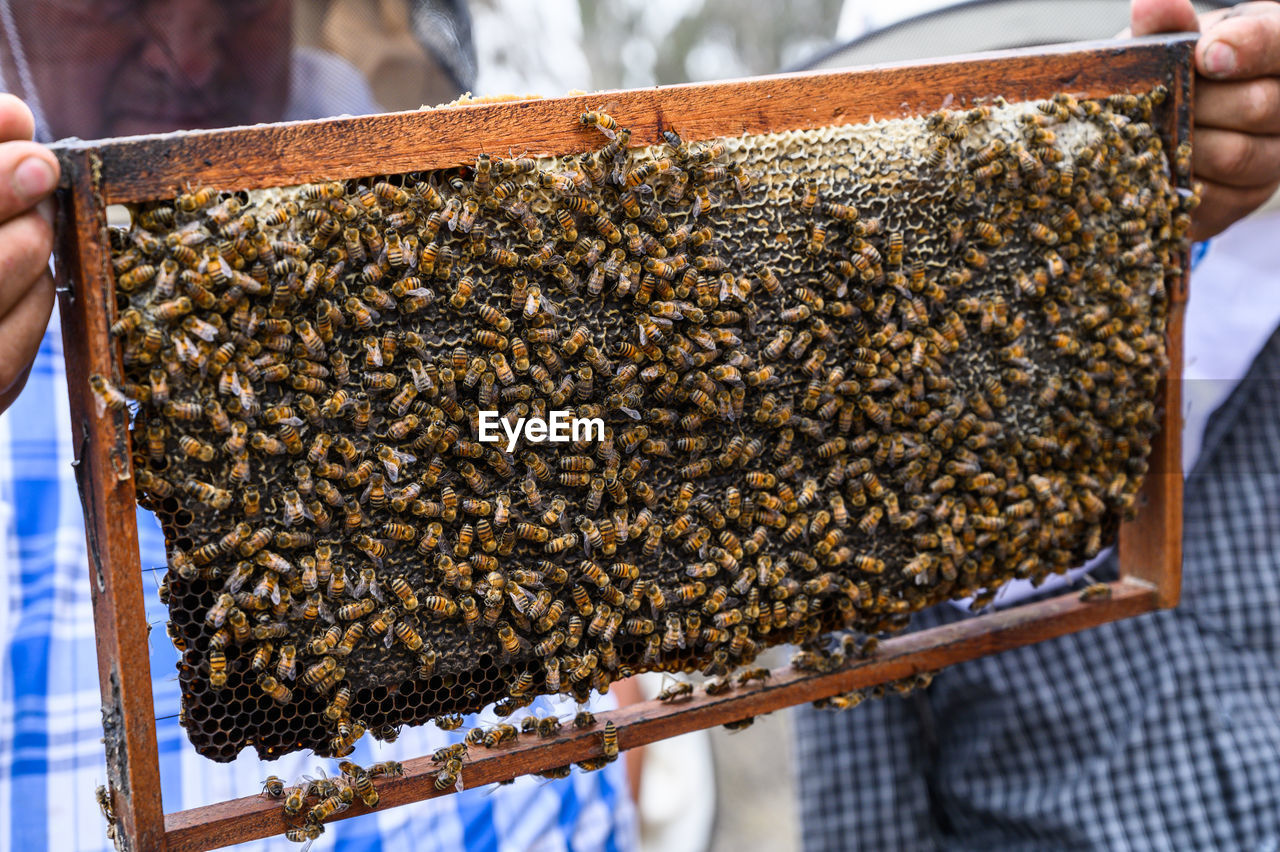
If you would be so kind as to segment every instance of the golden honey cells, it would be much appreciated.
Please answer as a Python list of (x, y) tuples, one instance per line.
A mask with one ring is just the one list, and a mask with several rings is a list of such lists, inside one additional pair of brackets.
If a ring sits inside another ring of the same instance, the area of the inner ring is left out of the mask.
[[(204, 188), (134, 209), (132, 229), (112, 233), (124, 383), (92, 380), (104, 407), (135, 400), (134, 471), (140, 502), (160, 514), (169, 550), (169, 633), (180, 649), (185, 728), (202, 754), (225, 761), (250, 744), (265, 756), (302, 748), (343, 756), (364, 730), (387, 739), (403, 724), (459, 724), (461, 714), (497, 700), (503, 714), (543, 693), (585, 694), (645, 668), (726, 673), (776, 642), (804, 642), (841, 625), (867, 633), (901, 628), (912, 611), (1019, 577), (1037, 579), (1096, 554), (1131, 507), (1145, 472), (1165, 354), (1166, 281), (1179, 276), (1193, 194), (1183, 188), (1190, 152), (1161, 149), (1164, 90), (1103, 100), (981, 105), (913, 119), (696, 142), (671, 132), (644, 149), (602, 112), (583, 115), (582, 138), (602, 146), (581, 156), (537, 160), (480, 155), (462, 168), (235, 195)], [(497, 410), (509, 423), (558, 411), (605, 421), (604, 439), (516, 447), (477, 441), (480, 412)]]

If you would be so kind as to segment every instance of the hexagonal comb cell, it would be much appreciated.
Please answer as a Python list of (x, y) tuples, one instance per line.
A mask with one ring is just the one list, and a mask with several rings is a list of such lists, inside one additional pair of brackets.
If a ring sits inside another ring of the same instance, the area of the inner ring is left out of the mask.
[[(301, 748), (343, 756), (364, 731), (392, 738), (400, 725), (454, 718), (495, 701), (504, 713), (545, 692), (585, 695), (640, 669), (726, 671), (778, 642), (801, 642), (838, 626), (870, 633), (901, 628), (912, 610), (1066, 568), (1097, 552), (1112, 536), (1143, 480), (1165, 359), (1166, 279), (1178, 275), (1192, 200), (1174, 185), (1188, 152), (1165, 153), (1157, 133), (1163, 90), (1099, 100), (986, 105), (914, 119), (697, 142), (668, 133), (653, 146), (629, 149), (630, 133), (601, 112), (584, 114), (603, 146), (582, 156), (536, 159), (478, 156), (469, 167), (237, 194), (203, 188), (135, 208), (131, 230), (112, 233), (125, 387), (92, 379), (103, 406), (135, 400), (134, 463), (140, 503), (159, 513), (171, 554), (164, 594), (181, 645), (185, 728), (202, 754), (225, 761), (250, 744), (266, 757)], [(513, 426), (558, 411), (600, 427), (561, 442), (481, 440), (483, 411)]]

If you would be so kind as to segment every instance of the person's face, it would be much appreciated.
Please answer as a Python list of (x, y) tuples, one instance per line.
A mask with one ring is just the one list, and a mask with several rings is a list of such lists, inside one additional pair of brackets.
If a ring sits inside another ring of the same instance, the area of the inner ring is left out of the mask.
[[(92, 138), (275, 121), (281, 117), (288, 94), (291, 41), (291, 0), (8, 0), (37, 92), (53, 137), (75, 136)], [(4, 77), (16, 91), (18, 78), (12, 56), (4, 50)]]

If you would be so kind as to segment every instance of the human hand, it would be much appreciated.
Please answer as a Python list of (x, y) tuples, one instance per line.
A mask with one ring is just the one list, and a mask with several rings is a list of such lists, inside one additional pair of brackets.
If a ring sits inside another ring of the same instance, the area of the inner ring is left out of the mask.
[(47, 325), (54, 299), (54, 285), (48, 268), (53, 236), (51, 193), (58, 180), (59, 166), (53, 154), (33, 140), (34, 119), (28, 107), (16, 96), (0, 93), (0, 412), (6, 409), (21, 391)]
[(1192, 238), (1199, 240), (1215, 235), (1265, 203), (1280, 185), (1280, 2), (1250, 2), (1211, 12), (1197, 19), (1189, 0), (1133, 0), (1131, 10), (1132, 35), (1148, 35), (1165, 32), (1202, 31), (1195, 53), (1196, 65), (1193, 168), (1195, 177), (1203, 186), (1202, 203), (1193, 216)]

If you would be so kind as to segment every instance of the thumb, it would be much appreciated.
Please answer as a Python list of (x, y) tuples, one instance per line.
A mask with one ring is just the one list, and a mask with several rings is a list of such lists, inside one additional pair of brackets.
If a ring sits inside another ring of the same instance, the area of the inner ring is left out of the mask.
[(1190, 0), (1131, 0), (1131, 25), (1129, 34), (1136, 37), (1164, 33), (1199, 31), (1198, 20)]

